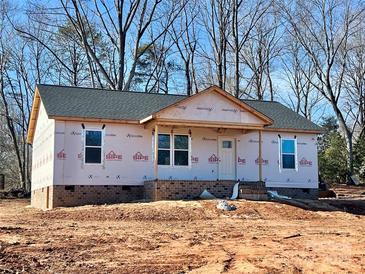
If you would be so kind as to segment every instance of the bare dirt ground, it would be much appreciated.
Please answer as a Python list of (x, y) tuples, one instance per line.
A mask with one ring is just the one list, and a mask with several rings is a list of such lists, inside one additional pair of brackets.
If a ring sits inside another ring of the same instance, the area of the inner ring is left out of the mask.
[(63, 208), (47, 211), (34, 210), (28, 206), (30, 200), (0, 200), (0, 273), (172, 273), (306, 273), (310, 272), (323, 273), (365, 273), (365, 210), (358, 208), (356, 214), (339, 211), (312, 211), (274, 202), (236, 201), (237, 210), (230, 212), (216, 210), (216, 201), (177, 201)]

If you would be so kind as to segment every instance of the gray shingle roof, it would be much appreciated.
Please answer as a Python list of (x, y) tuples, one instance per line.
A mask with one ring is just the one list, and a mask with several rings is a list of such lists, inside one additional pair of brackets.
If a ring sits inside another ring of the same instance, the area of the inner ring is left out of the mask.
[(273, 120), (273, 124), (268, 128), (292, 129), (301, 130), (309, 130), (320, 131), (323, 129), (317, 125), (309, 120), (293, 111), (287, 107), (278, 102), (253, 100), (241, 100), (253, 108), (262, 113)]
[[(90, 88), (71, 87), (47, 85), (38, 85), (40, 96), (48, 115), (53, 116), (89, 118), (120, 120), (140, 120), (176, 102), (183, 100), (187, 96), (181, 95), (167, 95), (150, 93), (134, 92), (120, 92), (116, 91)], [(320, 127), (281, 104), (277, 102), (250, 100), (241, 100), (245, 103), (273, 120), (273, 125), (268, 127), (272, 128), (321, 131)]]
[(38, 85), (38, 89), (40, 94), (41, 99), (49, 116), (77, 117), (119, 120), (139, 120), (147, 117), (153, 113), (174, 103), (185, 98), (185, 96), (156, 94), (137, 92), (120, 92), (112, 90), (58, 86), (46, 85)]

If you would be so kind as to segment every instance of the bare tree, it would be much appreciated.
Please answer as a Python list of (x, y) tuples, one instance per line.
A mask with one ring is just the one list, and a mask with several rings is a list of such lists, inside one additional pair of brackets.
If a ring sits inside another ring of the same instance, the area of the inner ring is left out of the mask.
[(197, 28), (196, 24), (199, 11), (199, 6), (194, 3), (193, 5), (186, 5), (179, 19), (174, 22), (176, 23), (172, 25), (170, 33), (181, 59), (182, 59), (184, 66), (184, 73), (186, 84), (186, 94), (189, 96), (193, 94), (198, 92), (198, 88), (196, 72), (195, 61), (196, 53), (198, 45)]
[[(281, 5), (281, 9), (290, 26), (288, 30), (296, 37), (311, 60), (315, 69), (318, 82), (311, 82), (330, 104), (338, 120), (340, 128), (346, 139), (348, 154), (348, 165), (349, 171), (352, 175), (353, 169), (353, 132), (346, 122), (346, 117), (341, 108), (340, 101), (343, 90), (343, 82), (346, 65), (346, 56), (349, 49), (349, 40), (357, 26), (359, 22), (360, 17), (364, 11), (364, 7), (359, 7), (350, 2), (345, 2), (321, 0), (309, 0), (297, 2), (295, 11), (291, 9), (287, 2)], [(309, 76), (307, 80), (312, 80)]]
[(250, 73), (248, 81), (248, 87), (246, 88), (249, 96), (261, 100), (263, 100), (266, 96), (268, 92), (270, 100), (274, 100), (274, 90), (272, 78), (272, 69), (274, 60), (280, 55), (282, 47), (280, 43), (282, 35), (279, 32), (279, 18), (277, 18), (276, 14), (267, 14), (266, 17), (262, 17), (255, 25), (251, 31), (252, 37), (247, 41), (246, 45), (241, 54), (242, 58)]
[(364, 21), (362, 20), (362, 22), (351, 40), (351, 49), (346, 56), (347, 58), (346, 63), (347, 63), (344, 76), (344, 88), (346, 92), (345, 103), (344, 108), (352, 123), (353, 131), (357, 132), (356, 137), (361, 136), (365, 131), (365, 42)]
[[(283, 99), (294, 111), (302, 115), (311, 121), (313, 118), (313, 114), (319, 110), (321, 101), (323, 100), (323, 96), (316, 89), (312, 82), (317, 82), (315, 71), (313, 64), (306, 54), (297, 40), (293, 37), (287, 36), (287, 43), (285, 51), (282, 58), (283, 70), (285, 73), (285, 80), (288, 84), (291, 92), (284, 94), (286, 95)], [(319, 115), (318, 119), (323, 115)]]
[[(99, 2), (94, 1), (96, 11), (106, 36), (119, 54), (116, 57), (115, 67), (117, 68), (117, 76), (114, 81), (101, 61), (97, 53), (92, 47), (86, 36), (87, 31), (90, 31), (90, 24), (86, 12), (86, 7), (84, 3), (78, 0), (72, 0), (73, 15), (71, 8), (67, 6), (67, 2), (62, 1), (64, 9), (68, 18), (73, 24), (78, 33), (83, 43), (86, 52), (97, 66), (110, 87), (119, 90), (129, 90), (136, 71), (137, 62), (144, 52), (140, 50), (141, 42), (148, 30), (158, 24), (158, 31), (154, 35), (154, 39), (149, 42), (149, 46), (154, 45), (156, 41), (164, 35), (183, 9), (185, 2), (172, 1), (168, 4), (164, 3), (160, 0), (151, 1), (143, 0), (130, 1), (128, 4), (121, 0), (116, 1), (113, 9), (104, 1)], [(127, 45), (133, 49), (130, 68), (128, 75), (126, 77), (127, 57)], [(115, 20), (111, 10), (115, 11), (117, 15)], [(134, 39), (130, 37), (135, 33)]]
[(21, 187), (29, 190), (30, 182), (30, 157), (29, 148), (26, 143), (26, 134), (28, 126), (28, 120), (30, 108), (30, 104), (32, 95), (31, 90), (24, 88), (29, 84), (27, 76), (23, 71), (25, 59), (24, 58), (27, 44), (15, 39), (11, 34), (11, 27), (7, 19), (10, 12), (10, 6), (4, 1), (0, 7), (0, 100), (0, 104), (2, 107), (0, 111), (1, 120), (4, 120), (6, 124), (6, 131), (10, 138), (17, 164), (20, 184)]
[[(203, 55), (205, 59), (212, 63), (215, 67), (215, 77), (218, 83), (218, 86), (224, 89), (226, 88), (228, 53), (228, 38), (231, 30), (230, 26), (231, 14), (232, 10), (231, 9), (230, 0), (210, 0), (204, 2), (203, 10), (205, 11), (202, 15), (202, 22), (209, 40), (211, 48), (205, 49)], [(213, 55), (213, 58), (210, 56)]]
[(252, 1), (246, 2), (242, 0), (232, 0), (231, 7), (232, 5), (232, 42), (229, 43), (233, 51), (234, 59), (234, 77), (235, 81), (234, 86), (234, 93), (237, 98), (240, 97), (240, 80), (241, 76), (240, 67), (242, 50), (245, 49), (246, 44), (250, 39), (251, 33), (257, 24), (260, 19), (265, 15), (270, 6), (270, 1), (261, 0), (257, 1)]

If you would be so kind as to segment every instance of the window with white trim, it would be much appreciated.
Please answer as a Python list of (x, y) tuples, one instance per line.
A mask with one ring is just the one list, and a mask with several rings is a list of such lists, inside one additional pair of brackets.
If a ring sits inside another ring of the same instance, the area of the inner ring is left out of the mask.
[(84, 159), (86, 164), (101, 164), (102, 162), (102, 131), (100, 130), (85, 130), (85, 157)]
[(171, 144), (170, 139), (170, 134), (158, 134), (158, 165), (170, 165)]
[(177, 166), (188, 166), (189, 164), (189, 136), (187, 135), (174, 135), (174, 165)]
[(189, 166), (189, 135), (177, 134), (172, 135), (170, 134), (158, 134), (158, 165), (165, 166)]
[(280, 147), (281, 155), (281, 165), (282, 169), (296, 169), (296, 144), (294, 139), (281, 139), (281, 149)]

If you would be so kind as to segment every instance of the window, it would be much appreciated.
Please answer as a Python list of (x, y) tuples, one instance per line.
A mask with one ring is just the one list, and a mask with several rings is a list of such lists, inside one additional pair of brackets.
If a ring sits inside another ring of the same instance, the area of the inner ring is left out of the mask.
[(90, 164), (100, 164), (102, 161), (102, 131), (96, 130), (86, 130), (85, 137), (85, 163)]
[(281, 142), (281, 156), (282, 168), (285, 169), (295, 169), (296, 167), (296, 153), (295, 140), (286, 139), (282, 139)]
[[(170, 134), (158, 134), (158, 165), (171, 165), (172, 162), (174, 166), (189, 166), (189, 139), (188, 135), (173, 135), (172, 139)], [(173, 157), (173, 160), (170, 158)], [(173, 142), (173, 144), (170, 143)]]
[(174, 165), (177, 166), (188, 166), (189, 164), (189, 139), (187, 135), (174, 135)]
[(223, 141), (222, 144), (222, 148), (232, 148), (232, 141)]
[(158, 165), (170, 165), (170, 135), (168, 134), (159, 134), (158, 137)]

